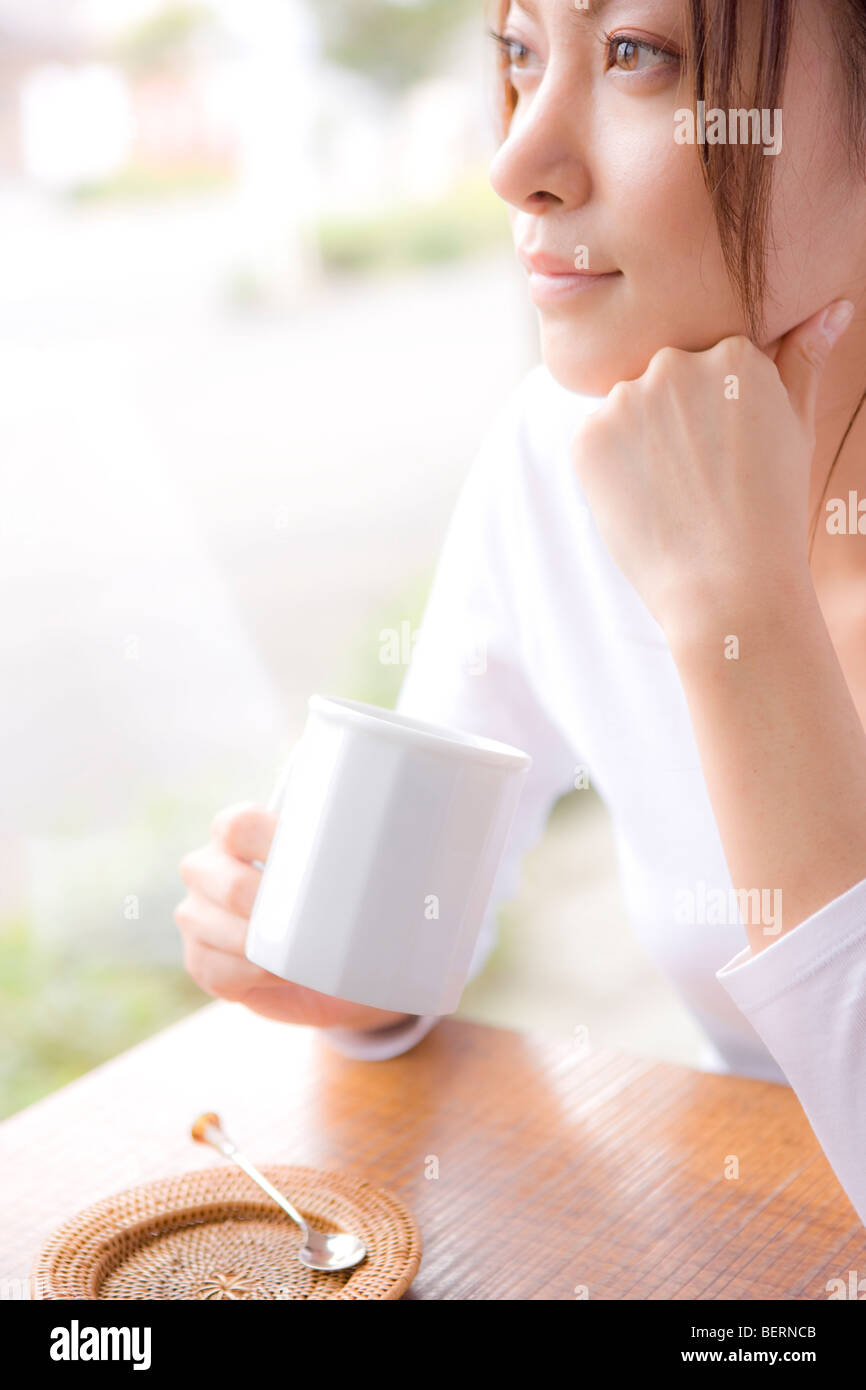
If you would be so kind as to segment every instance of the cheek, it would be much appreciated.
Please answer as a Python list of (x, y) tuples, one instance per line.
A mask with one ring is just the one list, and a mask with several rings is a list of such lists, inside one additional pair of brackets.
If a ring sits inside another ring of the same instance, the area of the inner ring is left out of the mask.
[(767, 159), (772, 175), (772, 206), (767, 265), (768, 280), (767, 329), (772, 338), (786, 332), (842, 292), (847, 280), (862, 273), (864, 199), (862, 178), (853, 181), (843, 141), (847, 131), (843, 81), (839, 69), (832, 28), (823, 8), (807, 9), (808, 23), (801, 23), (794, 31), (782, 105), (781, 150)]
[(621, 282), (594, 310), (541, 317), (542, 354), (554, 377), (571, 390), (605, 395), (617, 381), (641, 377), (654, 353), (665, 344), (697, 352), (713, 346), (720, 338), (744, 331), (742, 319), (724, 264), (711, 205), (694, 147), (677, 146), (656, 131), (619, 143), (600, 164), (592, 192), (599, 214), (592, 224), (599, 238), (599, 254), (624, 272)]
[[(840, 294), (851, 278), (857, 278), (862, 256), (862, 239), (853, 234), (853, 228), (863, 225), (865, 198), (852, 201), (850, 177), (837, 144), (812, 139), (795, 142), (792, 134), (789, 147), (773, 160), (772, 209), (767, 261), (767, 334), (772, 339), (786, 332)], [(802, 196), (804, 188), (809, 189), (809, 197)]]
[(782, 104), (780, 153), (766, 158), (772, 172), (771, 215), (767, 248), (767, 338), (774, 341), (830, 302), (863, 281), (866, 214), (866, 182), (848, 163), (846, 141), (852, 133), (847, 119), (845, 91), (830, 6), (805, 0), (800, 23), (794, 28)]
[(607, 303), (610, 309), (592, 327), (600, 363), (606, 357), (604, 377), (609, 382), (641, 376), (654, 353), (665, 344), (697, 352), (711, 347), (722, 338), (744, 331), (743, 317), (724, 262), (711, 202), (695, 147), (676, 145), (668, 123), (616, 143), (603, 163), (596, 190), (605, 228), (610, 228), (610, 255), (623, 272), (622, 285)]
[(615, 201), (619, 231), (626, 239), (621, 263), (636, 296), (662, 310), (666, 325), (695, 328), (700, 323), (711, 332), (721, 318), (727, 325), (734, 310), (734, 295), (724, 264), (711, 202), (700, 168), (699, 155), (695, 147), (675, 145), (672, 132), (667, 127), (652, 140), (636, 141), (631, 151), (620, 151), (610, 173), (610, 196)]

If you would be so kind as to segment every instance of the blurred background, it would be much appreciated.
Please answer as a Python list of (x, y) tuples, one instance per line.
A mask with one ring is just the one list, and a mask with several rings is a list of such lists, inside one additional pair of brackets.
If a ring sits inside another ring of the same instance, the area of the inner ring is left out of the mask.
[[(181, 855), (205, 841), (214, 812), (235, 800), (266, 800), (315, 690), (392, 706), (406, 667), (383, 659), (382, 632), (417, 629), (451, 508), (491, 417), (539, 355), (535, 323), (511, 252), (506, 213), (486, 183), (494, 141), (491, 53), (480, 0), (207, 0), (0, 0), (0, 613), (0, 1006), (6, 1043), (0, 1055), (0, 1115), (18, 1109), (208, 1000), (184, 973), (173, 910), (185, 891), (176, 870)], [(560, 801), (542, 843), (526, 857), (520, 893), (500, 911), (501, 937), (485, 973), (465, 992), (460, 1015), (565, 1035), (587, 1027), (593, 1041), (694, 1062), (700, 1040), (674, 995), (632, 942), (624, 919), (606, 816), (590, 790)]]

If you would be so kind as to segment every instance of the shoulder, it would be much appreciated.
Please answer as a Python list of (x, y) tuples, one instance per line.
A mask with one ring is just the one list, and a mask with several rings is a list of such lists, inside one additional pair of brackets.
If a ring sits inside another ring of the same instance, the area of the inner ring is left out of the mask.
[(603, 398), (576, 393), (559, 384), (544, 364), (540, 363), (528, 371), (511, 393), (494, 421), (490, 434), (499, 444), (507, 443), (512, 446), (512, 451), (524, 464), (542, 468), (569, 449), (574, 432), (582, 419), (597, 408)]
[(561, 386), (542, 362), (530, 369), (506, 398), (487, 430), (473, 470), (478, 494), (492, 487), (500, 496), (514, 488), (521, 494), (528, 488), (535, 493), (562, 483), (573, 484), (574, 476), (571, 460), (571, 443), (580, 421), (600, 404), (603, 398), (576, 393)]
[(513, 392), (512, 399), (520, 415), (530, 425), (536, 428), (547, 427), (550, 431), (575, 426), (583, 415), (597, 407), (604, 398), (579, 393), (566, 388), (558, 382), (544, 363), (540, 363), (529, 370)]

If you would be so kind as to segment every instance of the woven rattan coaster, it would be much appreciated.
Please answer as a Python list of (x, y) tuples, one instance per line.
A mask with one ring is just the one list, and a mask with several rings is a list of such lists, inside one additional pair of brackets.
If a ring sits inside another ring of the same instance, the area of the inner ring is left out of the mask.
[(31, 1272), (35, 1298), (53, 1300), (76, 1299), (182, 1300), (399, 1299), (419, 1269), (422, 1249), (421, 1233), (409, 1211), (397, 1198), (354, 1174), (280, 1165), (261, 1169), (271, 1182), (286, 1194), (309, 1222), (325, 1232), (343, 1230), (361, 1237), (370, 1251), (362, 1264), (336, 1273), (312, 1271), (295, 1258), (302, 1239), (300, 1230), (239, 1171), (226, 1167), (208, 1168), (153, 1182), (116, 1194), (85, 1209), (54, 1232), (37, 1255)]

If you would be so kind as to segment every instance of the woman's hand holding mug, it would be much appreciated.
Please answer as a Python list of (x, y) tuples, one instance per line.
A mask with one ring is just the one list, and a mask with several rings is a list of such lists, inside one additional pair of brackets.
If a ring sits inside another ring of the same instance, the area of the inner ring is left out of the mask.
[(255, 1012), (282, 1022), (323, 1027), (340, 1026), (372, 1030), (401, 1022), (409, 1015), (337, 999), (282, 979), (249, 961), (244, 954), (250, 915), (262, 875), (252, 861), (266, 861), (278, 819), (277, 813), (252, 802), (227, 807), (214, 818), (208, 843), (182, 857), (178, 872), (189, 891), (174, 911), (174, 918), (184, 941), (184, 966), (196, 983), (209, 994), (245, 1005)]

